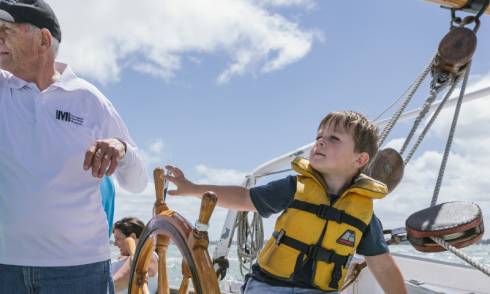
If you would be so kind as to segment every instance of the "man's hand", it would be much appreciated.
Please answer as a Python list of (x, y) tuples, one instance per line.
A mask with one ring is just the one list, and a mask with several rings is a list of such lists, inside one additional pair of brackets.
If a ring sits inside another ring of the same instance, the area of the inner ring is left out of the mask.
[(83, 169), (86, 170), (92, 169), (92, 175), (95, 177), (101, 178), (105, 175), (111, 176), (115, 171), (118, 165), (118, 161), (125, 157), (126, 151), (126, 147), (124, 143), (118, 139), (114, 138), (98, 140), (88, 149), (85, 155), (85, 159), (83, 165)]
[(195, 196), (196, 192), (195, 189), (195, 185), (190, 181), (186, 179), (183, 172), (179, 168), (169, 165), (165, 167), (169, 173), (166, 175), (166, 179), (171, 182), (177, 186), (177, 190), (169, 190), (168, 193), (170, 195), (190, 195)]

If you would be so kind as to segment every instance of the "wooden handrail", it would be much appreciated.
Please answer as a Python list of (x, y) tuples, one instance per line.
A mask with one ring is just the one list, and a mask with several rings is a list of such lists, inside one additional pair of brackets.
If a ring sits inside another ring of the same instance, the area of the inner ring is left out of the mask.
[[(466, 5), (469, 1), (467, 0), (427, 0), (425, 1), (436, 3), (447, 7), (454, 8), (460, 8)], [(488, 6), (484, 13), (486, 14), (490, 14), (490, 6)]]

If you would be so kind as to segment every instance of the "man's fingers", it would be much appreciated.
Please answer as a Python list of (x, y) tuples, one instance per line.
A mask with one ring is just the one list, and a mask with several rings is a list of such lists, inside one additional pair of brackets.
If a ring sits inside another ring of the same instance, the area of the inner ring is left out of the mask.
[(109, 153), (107, 153), (102, 156), (102, 158), (100, 168), (98, 173), (98, 177), (101, 178), (107, 170), (113, 158)]
[(83, 164), (83, 168), (84, 170), (88, 170), (90, 167), (92, 163), (93, 158), (96, 150), (96, 145), (92, 145), (86, 152), (84, 162)]
[(118, 160), (124, 157), (124, 144), (118, 139), (110, 139), (96, 140), (94, 144), (87, 150), (83, 164), (83, 169), (86, 170), (92, 169), (91, 173), (94, 177), (101, 178), (106, 174), (110, 176), (115, 172), (118, 166)]
[(92, 175), (95, 177), (99, 177), (99, 171), (102, 163), (103, 155), (103, 150), (100, 148), (98, 148), (95, 153), (92, 162)]
[(109, 168), (106, 173), (109, 176), (111, 176), (115, 171), (117, 167), (118, 163), (117, 159), (114, 155), (111, 160)]

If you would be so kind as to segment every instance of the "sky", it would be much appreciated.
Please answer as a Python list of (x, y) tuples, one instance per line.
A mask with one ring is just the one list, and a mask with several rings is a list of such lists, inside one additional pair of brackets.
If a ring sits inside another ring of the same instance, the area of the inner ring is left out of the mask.
[[(313, 141), (319, 121), (330, 111), (350, 109), (360, 111), (373, 120), (400, 96), (427, 64), (449, 27), (450, 12), (434, 4), (418, 0), (403, 1), (375, 0), (367, 2), (351, 1), (287, 0), (138, 0), (70, 1), (50, 0), (51, 5), (58, 15), (63, 34), (59, 60), (66, 62), (81, 76), (97, 86), (112, 102), (126, 123), (144, 158), (150, 175), (154, 167), (169, 164), (180, 166), (190, 180), (201, 183), (224, 184), (241, 184), (246, 174), (263, 163)], [(489, 222), (490, 202), (488, 193), (490, 157), (490, 98), (464, 104), (439, 201), (467, 200), (478, 203), (483, 210), (485, 222)], [(374, 210), (386, 228), (402, 227), (410, 214), (429, 205), (452, 115), (452, 109), (443, 113), (428, 135), (427, 140), (406, 168), (402, 183), (385, 199), (376, 202)], [(474, 57), (469, 90), (490, 87), (490, 16), (484, 16), (478, 35), (478, 47)], [(135, 195), (118, 188), (116, 204), (116, 218), (131, 214), (149, 220), (154, 199), (154, 190), (152, 181), (144, 192)], [(193, 222), (197, 217), (199, 201), (189, 198), (168, 199), (169, 206)], [(409, 122), (400, 125), (388, 139), (387, 146), (399, 147), (411, 126)], [(211, 220), (211, 239), (216, 239), (227, 211), (218, 208)], [(419, 107), (428, 94), (428, 87), (425, 83), (408, 110)], [(273, 220), (267, 220), (266, 225), (269, 234)]]

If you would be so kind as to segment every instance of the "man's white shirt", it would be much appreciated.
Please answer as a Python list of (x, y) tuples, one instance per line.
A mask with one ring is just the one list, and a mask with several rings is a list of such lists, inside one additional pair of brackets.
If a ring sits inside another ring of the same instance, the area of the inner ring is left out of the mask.
[(100, 179), (93, 177), (90, 170), (85, 172), (82, 168), (86, 150), (98, 139), (119, 138), (127, 143), (127, 154), (119, 164), (115, 175), (120, 185), (128, 191), (141, 192), (148, 181), (143, 163), (124, 123), (108, 99), (89, 83), (77, 77), (66, 64), (56, 63), (57, 70), (62, 73), (59, 80), (41, 92), (35, 84), (24, 81), (0, 69), (0, 264), (42, 266), (69, 266), (99, 262), (110, 258), (107, 220), (103, 210), (99, 189)]

